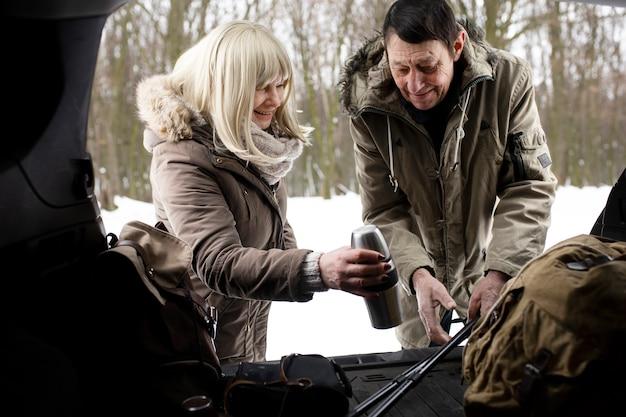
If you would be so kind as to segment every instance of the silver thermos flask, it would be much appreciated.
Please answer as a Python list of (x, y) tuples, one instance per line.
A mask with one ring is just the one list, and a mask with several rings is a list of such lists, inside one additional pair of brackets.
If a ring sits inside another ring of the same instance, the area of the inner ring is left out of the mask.
[(389, 280), (383, 284), (364, 288), (378, 293), (378, 297), (364, 300), (366, 304), (372, 326), (377, 329), (385, 329), (394, 327), (401, 324), (401, 316), (398, 297), (398, 274), (386, 242), (380, 230), (374, 225), (365, 225), (353, 230), (351, 238), (351, 247), (374, 250), (385, 256), (385, 261), (390, 264), (391, 268), (387, 273)]

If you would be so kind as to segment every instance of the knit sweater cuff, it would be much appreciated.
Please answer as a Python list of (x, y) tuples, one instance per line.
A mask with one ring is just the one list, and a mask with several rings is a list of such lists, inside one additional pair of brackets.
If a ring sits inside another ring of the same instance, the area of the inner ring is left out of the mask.
[(322, 281), (319, 266), (319, 260), (322, 254), (318, 252), (310, 252), (305, 258), (302, 267), (302, 279), (300, 283), (300, 290), (304, 293), (322, 292), (329, 290)]

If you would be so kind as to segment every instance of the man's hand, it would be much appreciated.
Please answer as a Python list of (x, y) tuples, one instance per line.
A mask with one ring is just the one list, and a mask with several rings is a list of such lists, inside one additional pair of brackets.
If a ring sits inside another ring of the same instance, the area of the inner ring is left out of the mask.
[(493, 305), (497, 299), (503, 286), (509, 278), (509, 276), (499, 271), (490, 270), (485, 277), (479, 280), (474, 288), (469, 302), (468, 313), (469, 320), (472, 320), (476, 318), (479, 312), (481, 317), (485, 315)]
[(444, 344), (450, 339), (450, 335), (443, 330), (440, 323), (438, 311), (441, 306), (448, 310), (456, 307), (456, 303), (448, 293), (444, 285), (434, 277), (431, 274), (427, 269), (419, 268), (413, 273), (412, 280), (415, 291), (418, 304), (419, 315), (430, 341), (437, 344)]

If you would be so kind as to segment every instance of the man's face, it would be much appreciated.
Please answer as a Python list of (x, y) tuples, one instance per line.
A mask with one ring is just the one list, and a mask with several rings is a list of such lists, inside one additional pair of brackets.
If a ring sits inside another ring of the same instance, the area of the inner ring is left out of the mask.
[(403, 97), (419, 110), (427, 110), (434, 107), (443, 100), (449, 89), (453, 76), (454, 62), (460, 58), (466, 33), (461, 32), (453, 45), (454, 51), (449, 50), (443, 42), (438, 40), (431, 40), (415, 44), (407, 43), (394, 33), (389, 34), (386, 41), (386, 49), (392, 76)]

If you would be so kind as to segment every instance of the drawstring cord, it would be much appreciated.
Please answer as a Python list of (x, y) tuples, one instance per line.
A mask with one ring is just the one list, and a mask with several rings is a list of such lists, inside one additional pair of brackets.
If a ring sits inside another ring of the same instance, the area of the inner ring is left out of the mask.
[(394, 193), (397, 192), (398, 186), (398, 182), (395, 176), (394, 167), (393, 148), (391, 136), (391, 129), (390, 124), (389, 115), (386, 116), (387, 125), (388, 141), (389, 159), (390, 173), (388, 177), (391, 185), (393, 189)]
[(461, 117), (458, 128), (456, 130), (454, 149), (454, 161), (451, 170), (455, 172), (460, 163), (459, 160), (460, 144), (465, 135), (465, 130), (464, 132), (463, 126), (465, 122), (465, 117), (470, 95), (472, 88), (469, 88), (465, 94), (461, 110)]

